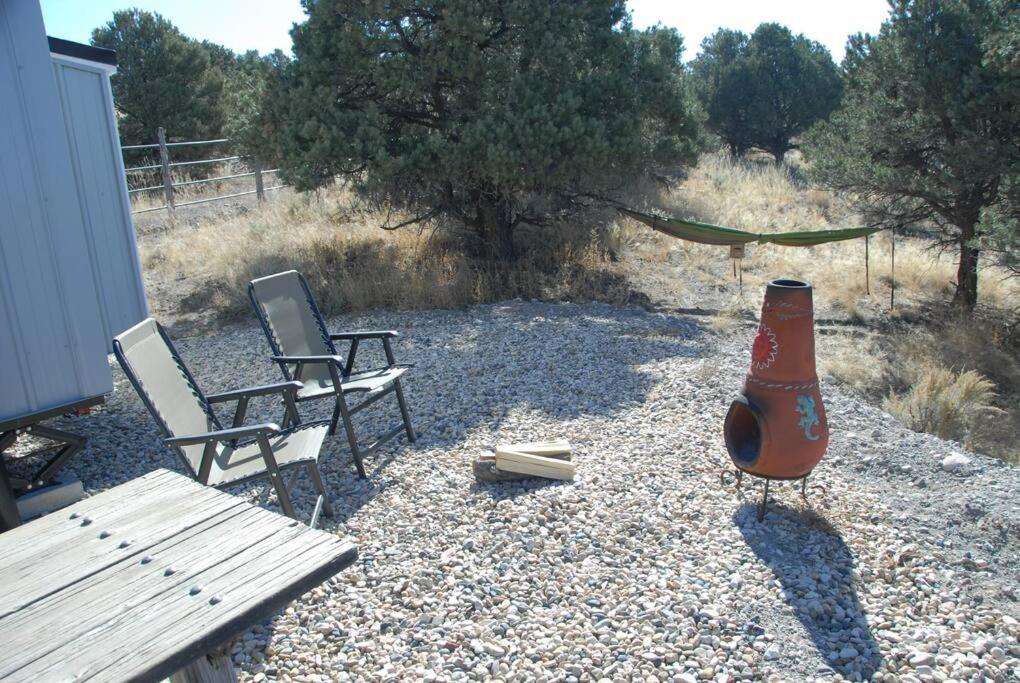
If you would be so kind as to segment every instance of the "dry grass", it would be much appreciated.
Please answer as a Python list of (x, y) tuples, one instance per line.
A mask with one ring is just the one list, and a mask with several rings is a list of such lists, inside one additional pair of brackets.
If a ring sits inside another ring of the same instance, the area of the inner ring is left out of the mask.
[(195, 307), (213, 308), (220, 318), (247, 314), (246, 286), (251, 279), (290, 268), (301, 270), (308, 278), (325, 313), (378, 308), (413, 309), (450, 308), (517, 297), (625, 302), (631, 292), (623, 278), (611, 270), (609, 248), (598, 232), (565, 226), (542, 237), (542, 248), (529, 248), (527, 234), (521, 234), (523, 256), (510, 267), (470, 257), (455, 236), (407, 229), (390, 232), (379, 229), (384, 217), (369, 211), (352, 211), (350, 198), (336, 189), (315, 194), (286, 196), (250, 211), (225, 217), (219, 216), (145, 236), (140, 243), (145, 270), (162, 281), (203, 283), (178, 301), (152, 301), (154, 309), (172, 313), (176, 304), (184, 313)]
[(956, 440), (973, 447), (972, 435), (982, 422), (1002, 412), (993, 405), (996, 396), (994, 384), (978, 372), (971, 370), (958, 373), (941, 366), (931, 363), (920, 370), (915, 381), (905, 394), (891, 394), (885, 401), (885, 408), (911, 429), (935, 434), (941, 438)]
[(882, 327), (882, 333), (861, 333), (854, 335), (826, 335), (819, 337), (817, 345), (819, 372), (836, 380), (878, 403), (912, 429), (960, 441), (975, 450), (1020, 463), (1020, 443), (1016, 440), (1020, 429), (1020, 367), (1015, 346), (1001, 320), (988, 318), (965, 319), (946, 313), (908, 322), (899, 320)]
[(816, 344), (818, 371), (821, 375), (833, 378), (861, 394), (881, 398), (882, 393), (887, 393), (888, 381), (886, 364), (888, 360), (885, 352), (876, 342), (872, 335), (829, 334), (817, 337)]
[(745, 320), (754, 314), (753, 306), (747, 297), (736, 295), (719, 308), (718, 312), (709, 320), (708, 327), (718, 333), (731, 333)]

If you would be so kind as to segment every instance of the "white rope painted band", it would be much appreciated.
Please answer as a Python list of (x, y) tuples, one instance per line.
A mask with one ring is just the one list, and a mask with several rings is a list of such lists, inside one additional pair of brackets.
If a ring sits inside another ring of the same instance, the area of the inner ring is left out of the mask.
[(818, 385), (817, 381), (804, 384), (790, 384), (770, 383), (754, 377), (752, 376), (747, 376), (747, 381), (755, 383), (766, 388), (775, 389), (779, 389), (789, 391), (796, 391), (809, 389)]

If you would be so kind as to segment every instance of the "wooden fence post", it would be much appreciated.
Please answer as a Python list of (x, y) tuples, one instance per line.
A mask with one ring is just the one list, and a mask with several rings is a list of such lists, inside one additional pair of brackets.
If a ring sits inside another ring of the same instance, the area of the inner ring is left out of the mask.
[(256, 195), (259, 202), (265, 201), (264, 187), (263, 185), (262, 170), (260, 161), (256, 158), (254, 161), (254, 172)]
[(159, 127), (157, 133), (158, 137), (159, 151), (165, 200), (167, 208), (171, 217), (175, 217), (174, 193), (168, 151), (166, 144), (165, 131), (164, 127)]

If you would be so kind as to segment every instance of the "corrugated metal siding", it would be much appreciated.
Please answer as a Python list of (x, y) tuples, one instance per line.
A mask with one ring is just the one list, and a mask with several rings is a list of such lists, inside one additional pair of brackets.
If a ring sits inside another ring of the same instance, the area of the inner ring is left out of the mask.
[(88, 253), (86, 236), (40, 9), (36, 2), (0, 2), (0, 135), (0, 266), (0, 421), (112, 391), (112, 381), (106, 357), (107, 341)]
[(53, 66), (62, 107), (88, 242), (93, 275), (99, 294), (106, 339), (110, 339), (148, 316), (127, 190), (106, 69), (53, 54)]

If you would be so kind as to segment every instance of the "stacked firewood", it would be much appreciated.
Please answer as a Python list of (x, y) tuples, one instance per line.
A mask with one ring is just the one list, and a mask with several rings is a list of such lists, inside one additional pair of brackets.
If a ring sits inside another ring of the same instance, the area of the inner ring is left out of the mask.
[(574, 480), (575, 467), (572, 457), (572, 448), (568, 441), (562, 439), (553, 441), (498, 445), (494, 452), (487, 452), (478, 457), (472, 465), (476, 480), (488, 482), (515, 480), (533, 477), (540, 477), (562, 480)]

